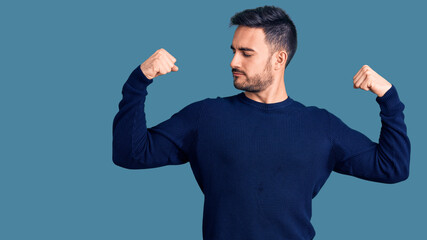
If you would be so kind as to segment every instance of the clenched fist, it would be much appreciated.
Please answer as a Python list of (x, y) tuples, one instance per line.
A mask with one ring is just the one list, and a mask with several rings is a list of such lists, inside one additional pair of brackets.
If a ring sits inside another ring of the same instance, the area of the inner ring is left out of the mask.
[(377, 95), (378, 97), (382, 97), (392, 86), (392, 84), (382, 77), (371, 68), (367, 65), (363, 65), (362, 67), (353, 78), (354, 88), (360, 88), (367, 91), (370, 91)]
[(141, 70), (145, 76), (149, 79), (152, 79), (158, 76), (163, 75), (172, 71), (178, 71), (178, 67), (175, 65), (176, 59), (169, 53), (164, 49), (162, 48), (158, 50), (144, 62), (140, 65)]

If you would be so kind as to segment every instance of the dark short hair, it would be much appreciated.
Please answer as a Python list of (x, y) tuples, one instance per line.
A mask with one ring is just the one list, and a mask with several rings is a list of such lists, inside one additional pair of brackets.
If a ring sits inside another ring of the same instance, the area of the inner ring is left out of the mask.
[(293, 22), (285, 11), (280, 8), (273, 6), (265, 6), (252, 9), (248, 9), (238, 13), (231, 17), (229, 27), (236, 25), (240, 25), (257, 28), (262, 28), (266, 36), (266, 40), (269, 46), (271, 52), (270, 55), (275, 52), (283, 49), (288, 53), (288, 58), (284, 68), (289, 64), (297, 49), (297, 34), (295, 26)]

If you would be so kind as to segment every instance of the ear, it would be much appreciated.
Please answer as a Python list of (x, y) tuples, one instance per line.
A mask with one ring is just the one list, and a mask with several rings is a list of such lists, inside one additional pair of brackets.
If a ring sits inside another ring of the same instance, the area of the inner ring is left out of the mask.
[(276, 51), (275, 56), (274, 69), (277, 70), (281, 69), (285, 69), (286, 62), (288, 58), (288, 55), (286, 51), (282, 50), (281, 50), (277, 52)]

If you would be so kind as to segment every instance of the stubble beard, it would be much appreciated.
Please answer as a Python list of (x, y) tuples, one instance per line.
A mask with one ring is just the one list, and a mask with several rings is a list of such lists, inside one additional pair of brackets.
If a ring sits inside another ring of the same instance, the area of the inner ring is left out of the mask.
[[(234, 82), (234, 87), (237, 89), (249, 92), (259, 92), (265, 89), (272, 84), (273, 80), (273, 78), (271, 70), (271, 66), (267, 60), (267, 63), (264, 68), (264, 72), (256, 74), (252, 77), (248, 77), (247, 75), (235, 76), (233, 74)], [(245, 80), (240, 78), (245, 77)]]

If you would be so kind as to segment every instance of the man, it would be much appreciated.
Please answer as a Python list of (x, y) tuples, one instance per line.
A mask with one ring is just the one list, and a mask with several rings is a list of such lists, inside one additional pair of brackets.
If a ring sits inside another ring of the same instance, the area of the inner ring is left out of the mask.
[(116, 165), (131, 169), (142, 169), (181, 164), (189, 162), (198, 184), (204, 195), (203, 236), (204, 240), (219, 239), (314, 239), (315, 232), (310, 222), (312, 200), (318, 193), (332, 171), (376, 182), (393, 183), (405, 180), (409, 175), (410, 144), (404, 121), (404, 105), (399, 99), (396, 88), (367, 65), (363, 66), (353, 78), (354, 87), (373, 92), (379, 105), (382, 125), (379, 143), (373, 142), (363, 134), (350, 128), (337, 117), (324, 109), (313, 106), (306, 106), (287, 95), (284, 80), (284, 71), (295, 53), (297, 44), (295, 27), (289, 16), (281, 9), (270, 5), (237, 13), (231, 20), (231, 25), (238, 25), (231, 46), (234, 56), (230, 64), (234, 79), (234, 87), (245, 91), (229, 97), (206, 98), (188, 105), (165, 121), (147, 130), (144, 109), (148, 86), (158, 76), (177, 70), (176, 58), (164, 49), (159, 49), (131, 73), (123, 88), (123, 97), (113, 123), (113, 160)]

